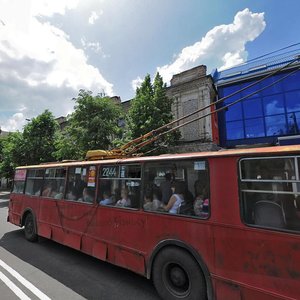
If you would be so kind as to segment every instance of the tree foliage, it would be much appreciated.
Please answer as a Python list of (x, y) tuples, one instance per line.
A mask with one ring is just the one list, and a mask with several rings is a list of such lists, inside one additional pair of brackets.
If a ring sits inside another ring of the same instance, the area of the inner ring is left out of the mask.
[[(149, 74), (147, 74), (139, 89), (137, 88), (135, 97), (132, 101), (128, 116), (128, 121), (129, 134), (132, 139), (139, 137), (172, 121), (173, 117), (171, 109), (173, 100), (168, 98), (166, 94), (166, 84), (163, 83), (163, 80), (159, 73), (157, 73), (154, 80), (153, 85), (151, 82), (151, 78)], [(180, 137), (179, 133), (177, 131), (164, 137), (164, 145), (167, 146), (173, 145)], [(145, 151), (151, 151), (151, 148), (156, 147), (152, 145), (142, 150)]]
[(83, 158), (87, 150), (104, 149), (110, 149), (114, 137), (119, 135), (120, 129), (117, 124), (121, 114), (121, 108), (109, 98), (101, 95), (93, 96), (92, 93), (84, 90), (80, 90), (78, 97), (74, 99), (75, 103), (74, 112), (68, 117), (68, 125), (65, 131), (57, 137), (56, 145), (57, 149), (56, 154), (57, 159), (76, 159)]
[(23, 141), (25, 157), (25, 164), (37, 164), (45, 162), (50, 162), (55, 160), (53, 153), (54, 153), (55, 149), (54, 143), (56, 131), (58, 130), (58, 124), (51, 112), (46, 109), (44, 112), (35, 118), (34, 118), (24, 127), (23, 136)]
[(8, 136), (0, 140), (2, 151), (1, 149), (0, 172), (0, 177), (12, 178), (14, 172), (14, 168), (19, 165), (23, 165), (25, 162), (25, 157), (23, 139), (22, 133), (18, 132), (14, 132), (9, 134)]
[(0, 165), (0, 174), (2, 177), (11, 178), (13, 174), (15, 166), (37, 164), (44, 162), (53, 161), (54, 159), (53, 153), (55, 149), (54, 146), (54, 138), (58, 125), (53, 116), (52, 113), (47, 110), (35, 118), (32, 119), (24, 128), (23, 134), (18, 131), (10, 134), (1, 141), (2, 155)]

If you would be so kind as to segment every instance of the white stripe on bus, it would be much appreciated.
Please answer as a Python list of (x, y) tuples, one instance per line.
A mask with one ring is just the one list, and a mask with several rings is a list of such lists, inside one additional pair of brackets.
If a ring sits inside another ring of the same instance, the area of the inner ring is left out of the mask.
[(0, 259), (0, 266), (1, 266), (13, 276), (28, 289), (40, 299), (45, 300), (51, 300), (51, 298), (50, 298), (42, 292), (31, 283), (23, 277), (16, 271)]

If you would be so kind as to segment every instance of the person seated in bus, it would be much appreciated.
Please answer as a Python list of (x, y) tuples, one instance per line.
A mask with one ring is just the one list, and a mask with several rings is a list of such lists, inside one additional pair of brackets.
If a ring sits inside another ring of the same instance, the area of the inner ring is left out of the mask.
[(148, 211), (152, 211), (153, 209), (152, 210), (153, 203), (152, 194), (150, 190), (148, 190), (145, 192), (144, 199), (143, 209)]
[(202, 192), (196, 196), (194, 203), (194, 213), (195, 215), (203, 218), (207, 218), (209, 213), (209, 202), (207, 188), (204, 188)]
[(86, 187), (83, 189), (83, 193), (81, 198), (79, 198), (79, 201), (90, 203), (93, 203), (95, 194), (94, 188), (90, 188)]
[(43, 189), (42, 193), (42, 197), (51, 197), (51, 194), (53, 189), (51, 183), (48, 182)]
[(184, 182), (180, 181), (181, 182), (174, 182), (171, 187), (173, 194), (170, 198), (167, 204), (162, 206), (163, 210), (168, 212), (172, 214), (177, 214), (181, 205), (184, 201), (184, 195), (186, 187)]
[(184, 197), (184, 201), (181, 205), (179, 211), (180, 214), (189, 216), (194, 215), (194, 196), (189, 190), (186, 183), (185, 184), (185, 190)]
[(113, 205), (114, 203), (114, 202), (109, 191), (104, 191), (103, 194), (103, 200), (100, 200), (99, 203), (101, 205)]
[(160, 200), (159, 201), (160, 195), (160, 190), (157, 188), (152, 189), (154, 190), (147, 189), (149, 190), (146, 190), (144, 198), (144, 204), (143, 206), (144, 210), (155, 211), (156, 211), (160, 208), (162, 204)]
[(129, 191), (127, 187), (123, 187), (125, 188), (122, 188), (121, 193), (121, 199), (117, 201), (116, 206), (125, 207), (130, 207), (131, 205), (131, 201), (129, 197)]
[(67, 200), (77, 200), (76, 191), (75, 187), (71, 187), (71, 188), (67, 194), (66, 197)]
[(57, 199), (62, 199), (64, 195), (64, 186), (63, 185), (59, 187), (59, 189), (58, 193), (55, 193), (54, 198)]

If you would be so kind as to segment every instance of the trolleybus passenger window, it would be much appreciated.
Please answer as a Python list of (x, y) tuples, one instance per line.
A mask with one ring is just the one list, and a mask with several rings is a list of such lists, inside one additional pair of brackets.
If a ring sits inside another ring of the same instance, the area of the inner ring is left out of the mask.
[(139, 208), (141, 185), (141, 165), (105, 165), (100, 167), (99, 182), (99, 192), (97, 198), (98, 203), (101, 205), (111, 205), (119, 207)]
[(66, 169), (64, 168), (47, 168), (45, 171), (45, 179), (43, 187), (42, 196), (42, 197), (46, 197), (58, 199), (62, 199), (64, 197), (64, 193), (66, 174)]
[(242, 159), (240, 162), (240, 188), (242, 211), (242, 217), (245, 223), (265, 227), (300, 231), (300, 217), (299, 210), (297, 203), (300, 193), (298, 189), (300, 181), (299, 176), (296, 172), (298, 169), (298, 158), (294, 157), (265, 157), (263, 158), (256, 158)]
[(209, 177), (207, 161), (199, 158), (199, 160), (167, 161), (146, 164), (144, 178), (144, 203), (143, 207), (146, 211), (169, 212), (169, 213), (204, 218), (208, 218), (210, 213), (209, 196)]
[(27, 174), (25, 190), (25, 194), (30, 195), (40, 196), (42, 184), (43, 184), (44, 170), (45, 169), (29, 169), (28, 171), (27, 169)]
[(11, 192), (16, 193), (22, 193), (23, 195), (24, 191), (25, 183), (27, 170), (25, 169), (17, 169), (15, 172), (14, 180), (13, 191)]
[(96, 166), (77, 166), (75, 167), (70, 167), (68, 171), (68, 179), (67, 186), (66, 199), (69, 200), (78, 201), (88, 203), (92, 203), (94, 202), (96, 186)]

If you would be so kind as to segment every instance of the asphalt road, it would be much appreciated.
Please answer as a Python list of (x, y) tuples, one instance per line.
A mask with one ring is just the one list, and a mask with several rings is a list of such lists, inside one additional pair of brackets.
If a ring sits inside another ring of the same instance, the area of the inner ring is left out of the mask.
[(29, 299), (60, 299), (65, 300), (70, 299), (74, 300), (85, 299), (102, 299), (106, 300), (119, 299), (129, 299), (158, 300), (159, 298), (151, 282), (144, 278), (131, 272), (100, 261), (94, 258), (41, 237), (37, 243), (31, 243), (25, 240), (23, 230), (11, 224), (6, 222), (8, 201), (6, 196), (0, 193), (0, 300)]

